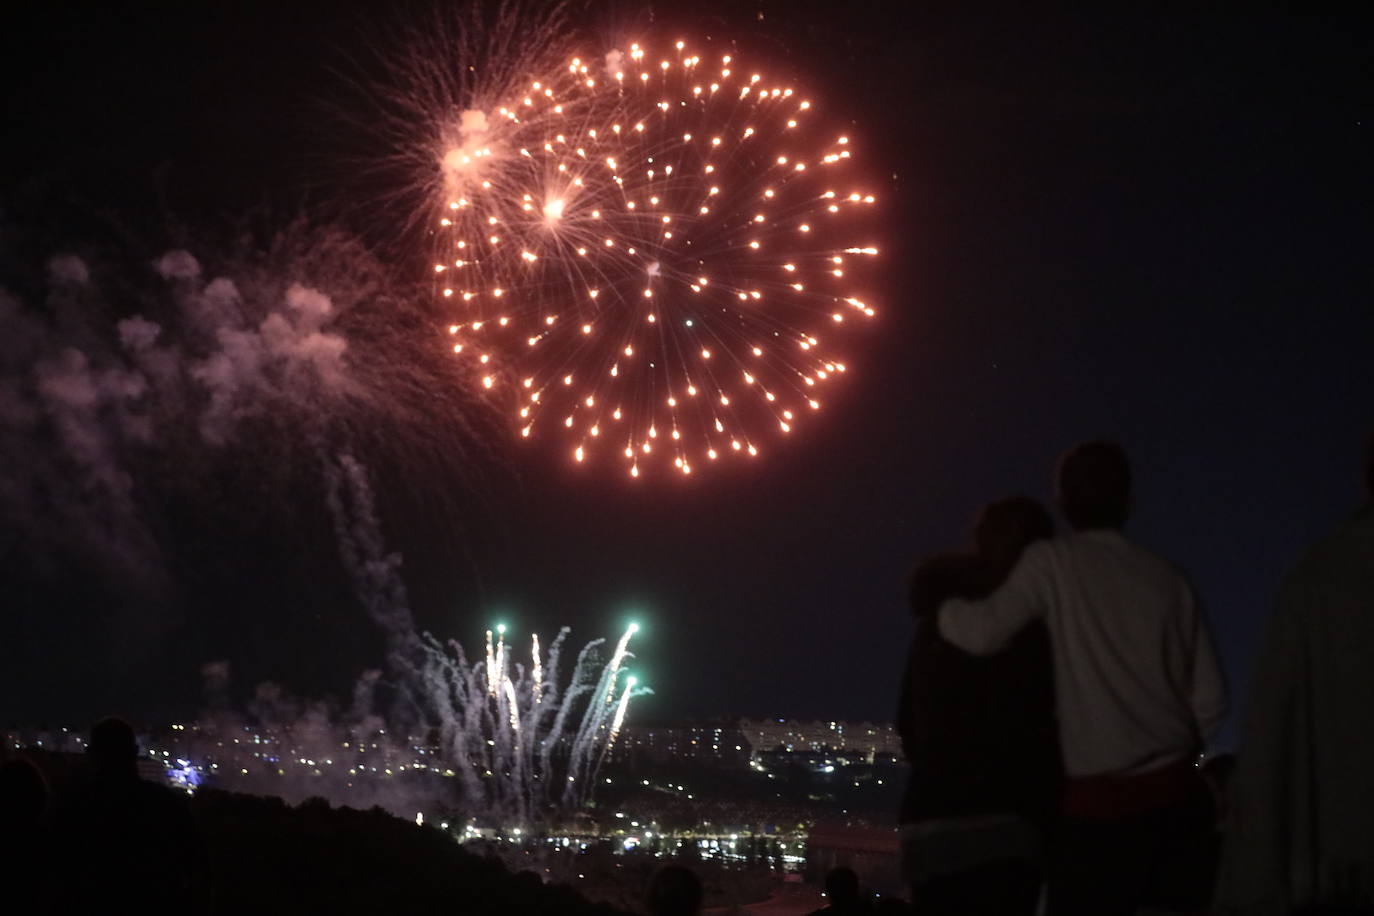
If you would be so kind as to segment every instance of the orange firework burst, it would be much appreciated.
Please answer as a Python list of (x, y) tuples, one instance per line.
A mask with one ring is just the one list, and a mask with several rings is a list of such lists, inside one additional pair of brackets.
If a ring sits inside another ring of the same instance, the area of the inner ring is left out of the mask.
[(727, 456), (757, 456), (765, 433), (787, 434), (821, 404), (821, 389), (847, 368), (828, 340), (854, 317), (872, 317), (862, 276), (873, 255), (872, 193), (854, 176), (851, 138), (815, 122), (814, 105), (796, 90), (739, 66), (729, 53), (700, 57), (679, 40), (668, 54), (656, 55), (637, 44), (595, 60), (574, 57), (557, 73), (531, 81), (490, 110), (466, 112), (442, 156), (447, 200), (436, 273), (454, 312), (453, 349), (476, 360), (486, 389), (514, 391), (522, 436), (556, 431), (578, 463), (614, 454), (632, 477), (665, 460), (682, 474)]

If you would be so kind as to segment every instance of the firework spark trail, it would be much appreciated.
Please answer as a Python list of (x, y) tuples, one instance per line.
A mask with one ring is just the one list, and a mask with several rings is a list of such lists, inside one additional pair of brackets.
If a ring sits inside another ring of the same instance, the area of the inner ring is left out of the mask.
[[(574, 810), (587, 804), (595, 785), (595, 774), (624, 718), (630, 699), (648, 691), (631, 678), (613, 712), (594, 700), (600, 684), (608, 678), (605, 671), (595, 674), (596, 640), (580, 653), (568, 685), (560, 696), (556, 676), (558, 655), (568, 630), (562, 629), (548, 655), (550, 673), (540, 700), (536, 702), (532, 670), (517, 665), (515, 676), (502, 676), (494, 701), (484, 680), (485, 665), (464, 666), (461, 654), (457, 664), (445, 666), (445, 678), (465, 681), (460, 688), (445, 693), (458, 698), (457, 707), (474, 702), (483, 709), (478, 716), (450, 716), (456, 723), (461, 717), (465, 727), (446, 729), (448, 760), (468, 761), (474, 772), (481, 771), (488, 811), (522, 822), (546, 815), (551, 809)], [(570, 737), (567, 727), (576, 722), (576, 732)], [(555, 794), (561, 776), (563, 792)], [(552, 723), (547, 722), (551, 710), (556, 710)]]
[[(591, 688), (581, 674), (593, 664), (599, 647), (604, 643), (604, 639), (596, 639), (585, 645), (580, 651), (574, 664), (574, 673), (563, 697), (562, 705), (558, 707), (550, 727), (550, 734), (565, 735), (574, 704), (580, 702), (591, 693)], [(569, 631), (564, 627), (555, 641), (554, 648), (549, 652), (550, 684), (556, 684), (556, 668), (559, 658), (558, 650)], [(553, 755), (556, 747), (552, 742), (542, 742), (539, 750), (540, 764), (544, 772), (552, 772)], [(575, 785), (575, 775), (570, 766), (563, 779), (568, 784), (562, 797), (565, 802), (570, 798), (576, 798), (583, 789), (583, 785)], [(546, 716), (555, 698), (550, 696), (539, 706), (540, 716)]]
[(540, 653), (540, 646), (537, 633), (532, 635), (532, 699), (535, 704), (540, 703), (542, 698), (543, 680), (543, 671)]
[(821, 327), (837, 329), (853, 317), (874, 317), (865, 295), (867, 264), (877, 252), (871, 237), (873, 195), (853, 172), (855, 142), (815, 121), (815, 105), (792, 87), (741, 68), (729, 52), (705, 58), (680, 41), (662, 55), (639, 45), (598, 58), (574, 56), (552, 70), (526, 69), (526, 81), (512, 85), (510, 68), (501, 69), (502, 91), (471, 93), (485, 101), (457, 119), (463, 140), (440, 154), (443, 198), (434, 268), (440, 295), (452, 308), (453, 349), (474, 364), (484, 388), (514, 391), (522, 436), (550, 427), (571, 438), (571, 454), (580, 463), (598, 451), (618, 453), (632, 477), (655, 456), (666, 456), (681, 473), (732, 454), (756, 456), (764, 429), (792, 432), (804, 412), (820, 410), (820, 389), (847, 368)]
[(603, 760), (612, 747), (619, 734), (625, 718), (632, 692), (637, 683), (637, 678), (631, 676), (627, 678), (626, 687), (617, 706), (601, 756)]
[[(604, 751), (612, 736), (613, 728), (607, 721), (616, 718), (616, 708), (612, 706), (617, 681), (624, 659), (634, 657), (628, 650), (629, 641), (638, 630), (637, 623), (631, 623), (617, 644), (611, 659), (603, 668), (593, 688), (588, 710), (572, 741), (572, 760), (564, 800), (565, 805), (572, 805), (579, 792), (590, 791), (589, 787), (595, 783), (596, 774), (604, 758)], [(627, 689), (627, 695), (635, 685), (631, 684)]]
[(628, 653), (628, 646), (631, 636), (638, 631), (638, 624), (631, 623), (626, 632), (618, 642), (606, 671), (608, 682), (606, 686), (606, 703), (610, 704), (613, 699), (618, 675), (622, 664)]

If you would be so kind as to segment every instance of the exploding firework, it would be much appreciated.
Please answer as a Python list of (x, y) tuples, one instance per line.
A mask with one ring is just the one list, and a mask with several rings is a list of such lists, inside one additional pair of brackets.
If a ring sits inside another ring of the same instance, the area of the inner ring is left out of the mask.
[(683, 474), (727, 456), (757, 457), (766, 433), (789, 433), (807, 412), (821, 409), (821, 390), (847, 368), (828, 338), (854, 318), (873, 318), (865, 289), (873, 245), (872, 195), (853, 168), (854, 141), (817, 121), (815, 105), (795, 88), (741, 67), (731, 53), (700, 55), (680, 40), (662, 55), (636, 44), (595, 59), (571, 56), (563, 67), (530, 79), (488, 109), (464, 111), (441, 161), (444, 196), (435, 269), (441, 296), (451, 304), (453, 351), (475, 361), (484, 389), (513, 395), (522, 436), (556, 431), (578, 463), (614, 454), (632, 477), (665, 460)]
[(649, 692), (624, 670), (629, 641), (639, 626), (631, 623), (617, 644), (609, 662), (598, 668), (598, 654), (604, 640), (595, 640), (580, 651), (567, 687), (559, 686), (559, 659), (568, 630), (564, 628), (543, 655), (537, 635), (532, 637), (528, 665), (521, 663), (505, 640), (505, 626), (487, 632), (484, 658), (470, 665), (457, 643), (447, 652), (429, 639), (420, 668), (429, 709), (437, 717), (440, 753), (462, 780), (464, 802), (475, 811), (513, 823), (526, 823), (584, 807), (591, 797), (599, 767), (619, 734), (631, 697)]

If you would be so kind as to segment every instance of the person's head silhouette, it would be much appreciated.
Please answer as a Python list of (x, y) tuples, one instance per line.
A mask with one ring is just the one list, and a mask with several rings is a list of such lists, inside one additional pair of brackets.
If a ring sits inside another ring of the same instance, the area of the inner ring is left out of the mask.
[(92, 727), (87, 752), (92, 765), (98, 775), (105, 778), (134, 777), (137, 773), (138, 744), (132, 727), (122, 719), (111, 717), (99, 721)]
[(827, 873), (825, 879), (825, 890), (831, 906), (837, 908), (851, 907), (859, 901), (859, 880), (857, 875), (852, 869), (845, 867), (837, 867)]
[(17, 758), (0, 763), (0, 823), (6, 831), (31, 829), (40, 823), (47, 807), (48, 791), (47, 783), (36, 766), (27, 759)]
[(651, 916), (695, 916), (700, 910), (703, 899), (703, 889), (700, 881), (690, 869), (676, 865), (666, 865), (658, 870), (651, 879), (647, 895), (648, 910)]
[(1053, 520), (1039, 503), (1027, 497), (1017, 496), (990, 503), (983, 508), (976, 524), (974, 538), (979, 555), (996, 569), (1008, 572), (1024, 548), (1033, 541), (1051, 537), (1053, 533)]
[(1129, 462), (1123, 449), (1115, 443), (1106, 441), (1093, 441), (1077, 445), (1064, 454), (1057, 464), (1056, 499), (1067, 521), (1076, 530), (1123, 527), (1129, 515), (1131, 480)]

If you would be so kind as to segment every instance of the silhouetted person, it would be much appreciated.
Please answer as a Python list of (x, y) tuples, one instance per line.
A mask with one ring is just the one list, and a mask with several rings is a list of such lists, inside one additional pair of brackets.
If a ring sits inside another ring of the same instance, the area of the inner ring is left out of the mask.
[(1130, 468), (1123, 450), (1113, 443), (1093, 442), (1074, 447), (1058, 462), (1057, 500), (1074, 533), (1028, 546), (1006, 583), (984, 601), (950, 600), (939, 609), (939, 628), (944, 637), (974, 654), (993, 654), (1032, 621), (1044, 620), (1052, 643), (1060, 746), (1067, 778), (1051, 869), (1050, 910), (1051, 914), (1132, 915), (1142, 904), (1186, 911), (1209, 904), (1215, 866), (1209, 855), (1213, 842), (1214, 805), (1195, 764), (1225, 713), (1224, 688), (1212, 643), (1188, 580), (1170, 564), (1127, 539), (1121, 531), (1130, 509)]
[(0, 766), (0, 826), (7, 837), (14, 833), (25, 833), (37, 830), (42, 826), (48, 803), (48, 791), (46, 782), (41, 773), (29, 760), (22, 757), (4, 761)]
[(912, 579), (911, 606), (917, 620), (898, 714), (898, 726), (911, 770), (901, 812), (903, 864), (915, 911), (922, 914), (1032, 914), (1035, 910), (1043, 881), (1044, 834), (1056, 808), (1061, 781), (1049, 642), (1043, 624), (1035, 623), (1017, 634), (1003, 651), (986, 658), (974, 657), (944, 640), (936, 629), (935, 612), (947, 598), (984, 598), (1003, 582), (1027, 545), (1053, 535), (1053, 520), (1035, 500), (1019, 497), (992, 503), (981, 512), (975, 530), (975, 553), (934, 556), (921, 564)]
[(835, 867), (826, 874), (824, 882), (826, 895), (829, 901), (828, 905), (813, 912), (810, 916), (846, 916), (846, 914), (865, 914), (873, 912), (869, 903), (861, 896), (858, 876), (852, 869), (845, 867)]
[(1255, 661), (1232, 788), (1232, 803), (1218, 903), (1222, 912), (1240, 914), (1337, 913), (1374, 912), (1374, 486), (1374, 443), (1371, 439), (1366, 475), (1367, 502), (1356, 514), (1306, 553), (1282, 583)]
[(703, 889), (700, 880), (690, 869), (676, 865), (666, 865), (656, 871), (650, 882), (647, 895), (647, 905), (650, 916), (696, 916), (700, 911), (703, 900)]
[(132, 727), (122, 720), (110, 718), (93, 725), (87, 750), (89, 777), (66, 799), (60, 825), (65, 867), (72, 869), (72, 883), (64, 892), (64, 900), (73, 903), (73, 912), (86, 908), (108, 911), (154, 900), (194, 907), (197, 901), (191, 899), (203, 855), (185, 800), (168, 787), (141, 779), (137, 770), (138, 746)]
[(0, 891), (6, 907), (15, 912), (49, 912), (52, 849), (45, 817), (48, 805), (48, 787), (40, 771), (28, 759), (18, 758), (0, 763)]

